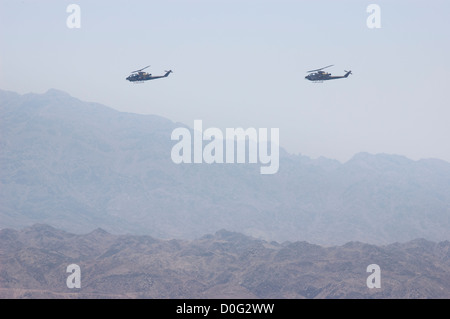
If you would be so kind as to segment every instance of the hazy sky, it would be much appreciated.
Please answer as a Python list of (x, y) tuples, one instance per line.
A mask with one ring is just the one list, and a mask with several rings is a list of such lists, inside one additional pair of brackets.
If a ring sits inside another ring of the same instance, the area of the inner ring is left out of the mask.
[[(151, 1), (37, 1), (0, 0), (0, 88), (21, 93), (42, 93), (51, 88), (60, 89), (82, 100), (102, 103), (121, 111), (158, 115), (192, 126), (195, 119), (202, 119), (204, 127), (280, 128), (280, 145), (292, 153), (300, 153), (314, 158), (323, 156), (345, 161), (360, 152), (401, 154), (413, 159), (434, 157), (450, 161), (450, 19), (450, 1), (263, 1), (259, 0)], [(316, 84), (305, 80), (306, 71), (332, 64), (328, 71), (337, 75), (344, 75), (344, 69), (354, 72), (349, 78)], [(136, 85), (125, 80), (130, 72), (150, 64), (150, 73), (158, 75), (169, 69), (175, 71), (167, 78)], [(68, 4), (79, 3), (81, 10), (81, 29), (69, 29), (66, 24)], [(368, 4), (377, 3), (381, 9), (381, 29), (369, 29), (366, 24)]]

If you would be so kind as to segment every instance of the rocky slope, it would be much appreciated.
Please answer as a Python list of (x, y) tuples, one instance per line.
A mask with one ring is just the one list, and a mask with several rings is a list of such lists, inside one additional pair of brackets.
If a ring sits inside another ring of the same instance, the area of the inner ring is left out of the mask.
[[(340, 246), (325, 247), (304, 242), (268, 242), (225, 230), (190, 241), (176, 240), (160, 240), (148, 236), (112, 235), (101, 229), (82, 235), (77, 235), (39, 224), (22, 230), (4, 229), (0, 231), (0, 298), (276, 298), (450, 298), (450, 245), (449, 241), (436, 243), (421, 239), (382, 246), (353, 242)], [(74, 263), (81, 268), (81, 288), (68, 289), (65, 281), (69, 275), (66, 271), (67, 266)], [(368, 289), (366, 281), (370, 273), (365, 271), (370, 264), (380, 265), (381, 288)]]

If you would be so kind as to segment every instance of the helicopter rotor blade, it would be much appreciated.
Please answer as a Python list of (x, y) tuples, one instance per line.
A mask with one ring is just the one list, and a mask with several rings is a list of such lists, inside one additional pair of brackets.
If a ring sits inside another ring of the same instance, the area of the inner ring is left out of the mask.
[(149, 65), (141, 69), (134, 71), (130, 72), (132, 73), (139, 72), (151, 66)]
[(329, 67), (333, 66), (334, 65), (331, 65), (317, 69), (309, 71), (306, 72), (309, 73), (322, 70)]

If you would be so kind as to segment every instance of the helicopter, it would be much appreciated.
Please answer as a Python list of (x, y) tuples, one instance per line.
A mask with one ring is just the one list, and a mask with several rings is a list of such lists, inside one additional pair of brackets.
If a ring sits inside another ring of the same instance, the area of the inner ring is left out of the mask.
[(141, 83), (148, 80), (158, 79), (161, 78), (168, 77), (169, 74), (173, 72), (172, 70), (166, 71), (164, 72), (167, 72), (163, 75), (159, 76), (151, 76), (153, 75), (146, 72), (143, 72), (143, 70), (149, 67), (150, 67), (150, 65), (135, 71), (130, 72), (133, 73), (125, 79), (131, 82), (139, 82)]
[(305, 79), (315, 82), (319, 82), (320, 83), (327, 80), (339, 79), (343, 78), (347, 78), (353, 72), (344, 70), (345, 73), (346, 71), (346, 74), (342, 76), (332, 76), (331, 74), (321, 70), (330, 67), (334, 65), (330, 65), (322, 68), (309, 71), (307, 71), (307, 73), (311, 73), (306, 76), (305, 75)]

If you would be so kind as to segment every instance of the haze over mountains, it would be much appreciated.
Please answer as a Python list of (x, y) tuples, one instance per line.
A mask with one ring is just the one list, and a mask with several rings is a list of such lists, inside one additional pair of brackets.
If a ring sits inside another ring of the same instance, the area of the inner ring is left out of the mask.
[(44, 94), (19, 94), (0, 90), (0, 228), (21, 228), (37, 223), (45, 223), (74, 233), (86, 233), (100, 227), (112, 233), (146, 234), (158, 238), (195, 238), (224, 229), (278, 242), (304, 240), (315, 244), (338, 245), (351, 241), (358, 241), (375, 244), (385, 244), (423, 238), (434, 241), (450, 240), (450, 163), (435, 159), (414, 161), (398, 155), (358, 153), (346, 163), (324, 158), (314, 159), (281, 151), (279, 173), (272, 175), (260, 175), (259, 164), (174, 164), (170, 158), (171, 148), (175, 143), (170, 137), (173, 129), (184, 125), (158, 116), (123, 113), (99, 104), (83, 102), (63, 92), (51, 89)]

